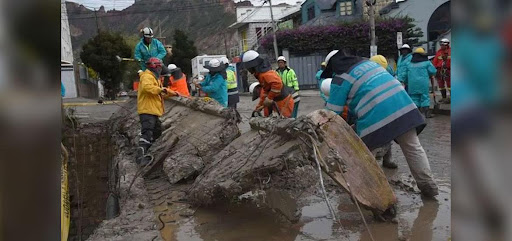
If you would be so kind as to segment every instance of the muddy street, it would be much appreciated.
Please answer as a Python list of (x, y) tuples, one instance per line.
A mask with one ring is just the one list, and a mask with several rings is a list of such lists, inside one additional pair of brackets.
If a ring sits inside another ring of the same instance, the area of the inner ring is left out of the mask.
[[(193, 155), (170, 154), (158, 171), (148, 177), (138, 177), (132, 189), (133, 195), (127, 196), (126, 192), (136, 173), (131, 145), (139, 130), (136, 118), (119, 116), (128, 113), (135, 115), (135, 105), (121, 108), (114, 120), (119, 129), (118, 145), (121, 151), (118, 156), (121, 176), (120, 193), (121, 214), (117, 218), (104, 221), (89, 240), (175, 240), (179, 241), (200, 240), (209, 241), (264, 240), (372, 240), (364, 225), (360, 213), (348, 194), (328, 176), (324, 175), (325, 189), (338, 221), (334, 222), (322, 194), (316, 170), (312, 167), (294, 169), (296, 173), (289, 173), (284, 176), (275, 175), (271, 180), (265, 176), (264, 182), (270, 183), (278, 189), (266, 189), (263, 195), (252, 195), (259, 191), (256, 185), (251, 192), (206, 208), (194, 206), (186, 196), (190, 194), (194, 175), (204, 165), (202, 157), (212, 156), (208, 152), (221, 149), (227, 144), (226, 153), (215, 155), (229, 157), (239, 149), (251, 145), (241, 142), (232, 146), (234, 136), (227, 135), (233, 123), (224, 122), (217, 116), (205, 116), (202, 107), (193, 111), (182, 106), (169, 104), (169, 113), (161, 119), (164, 127), (169, 127), (160, 143), (155, 144), (158, 153), (170, 153), (176, 149)], [(392, 147), (393, 157), (399, 166), (396, 170), (384, 169), (385, 174), (397, 198), (396, 217), (388, 222), (377, 221), (370, 210), (363, 209), (363, 214), (375, 240), (447, 240), (451, 237), (450, 124), (450, 116), (439, 116), (427, 120), (428, 124), (420, 138), (429, 158), (432, 170), (440, 189), (437, 201), (422, 199), (411, 175), (403, 155), (397, 144)], [(242, 96), (238, 108), (243, 121), (238, 126), (242, 135), (252, 133), (249, 118), (256, 103), (251, 101), (250, 96)], [(304, 91), (299, 109), (299, 115), (306, 115), (318, 109), (323, 109), (323, 103), (317, 91)], [(292, 199), (278, 187), (289, 186), (290, 182), (301, 191)], [(96, 113), (89, 108), (119, 109), (116, 105), (83, 107), (83, 112)], [(223, 136), (206, 143), (202, 140), (206, 133)], [(200, 120), (209, 118), (210, 122), (195, 126), (190, 124), (193, 118)], [(214, 174), (212, 180), (218, 182), (220, 177)], [(197, 162), (189, 162), (190, 157), (197, 158)], [(177, 174), (192, 177), (188, 178), (178, 178)]]
[[(348, 195), (334, 185), (328, 185), (329, 196), (331, 203), (335, 206), (336, 214), (340, 219), (340, 223), (334, 223), (317, 184), (311, 191), (307, 191), (299, 201), (300, 211), (300, 221), (294, 224), (283, 220), (271, 211), (244, 204), (211, 208), (202, 208), (197, 210), (195, 215), (180, 225), (175, 239), (181, 241), (196, 240), (351, 240), (371, 240), (364, 226), (356, 207), (350, 200)], [(447, 240), (450, 236), (451, 231), (450, 216), (451, 207), (450, 156), (450, 116), (437, 116), (428, 120), (428, 124), (424, 132), (420, 135), (420, 139), (428, 155), (432, 170), (440, 189), (440, 194), (437, 201), (427, 200), (423, 201), (417, 189), (410, 184), (413, 180), (403, 155), (398, 145), (394, 144), (392, 150), (394, 159), (399, 164), (399, 168), (395, 170), (384, 169), (398, 199), (397, 215), (393, 222), (379, 222), (374, 220), (371, 213), (363, 210), (365, 216), (375, 240)], [(323, 107), (322, 99), (313, 92), (308, 91), (309, 95), (301, 97), (299, 115), (304, 115), (312, 111)], [(257, 102), (251, 102), (249, 96), (242, 96), (238, 109), (245, 120), (239, 125), (242, 132), (249, 130), (248, 118)]]

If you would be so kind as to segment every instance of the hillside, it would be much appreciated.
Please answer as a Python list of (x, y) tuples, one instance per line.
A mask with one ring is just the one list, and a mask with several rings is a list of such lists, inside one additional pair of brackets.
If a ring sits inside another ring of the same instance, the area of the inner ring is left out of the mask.
[(126, 36), (137, 36), (140, 29), (146, 26), (152, 27), (155, 32), (155, 36), (159, 35), (158, 25), (161, 25), (162, 36), (166, 37), (166, 44), (172, 44), (174, 29), (180, 29), (186, 32), (195, 42), (199, 53), (216, 54), (225, 54), (224, 36), (226, 36), (227, 48), (237, 45), (233, 33), (227, 32), (227, 27), (236, 21), (234, 0), (142, 0), (121, 11), (106, 11), (101, 7), (96, 13), (79, 4), (72, 2), (66, 2), (74, 52), (77, 58), (83, 44), (97, 33), (97, 29), (119, 32)]

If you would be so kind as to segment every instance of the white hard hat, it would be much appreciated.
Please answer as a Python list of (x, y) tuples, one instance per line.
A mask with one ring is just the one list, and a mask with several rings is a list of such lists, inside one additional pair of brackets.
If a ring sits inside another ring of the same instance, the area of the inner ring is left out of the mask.
[(259, 82), (255, 82), (251, 84), (249, 88), (249, 92), (252, 94), (255, 88), (255, 87), (259, 85)]
[(221, 63), (220, 60), (216, 59), (213, 59), (209, 61), (209, 67), (214, 68), (219, 67)]
[(336, 54), (340, 51), (338, 50), (334, 50), (330, 52), (326, 57), (324, 62), (325, 62), (327, 66), (329, 64), (329, 60)]
[(147, 27), (146, 27), (141, 30), (141, 31), (144, 37), (153, 37), (153, 30), (151, 28)]
[(253, 68), (257, 66), (261, 63), (262, 59), (259, 57), (259, 53), (253, 50), (248, 50), (250, 51), (246, 51), (242, 56), (243, 67), (246, 69)]
[(283, 56), (279, 56), (277, 60), (278, 61), (282, 61), (286, 62), (286, 58)]
[(411, 49), (409, 45), (407, 44), (403, 44), (401, 48), (399, 49)]
[(448, 38), (444, 38), (439, 41), (442, 43), (450, 43), (450, 40), (446, 39)]
[(246, 51), (243, 55), (242, 58), (242, 62), (246, 63), (247, 62), (254, 60), (258, 57), (259, 57), (259, 53), (253, 50), (248, 50), (250, 51)]
[(226, 57), (221, 57), (220, 60), (222, 64), (229, 64), (229, 59)]
[(175, 64), (169, 64), (168, 67), (169, 71), (171, 71), (178, 68), (177, 67)]
[(327, 78), (323, 80), (321, 86), (321, 90), (324, 95), (329, 96), (330, 94), (330, 88), (332, 80), (332, 78)]

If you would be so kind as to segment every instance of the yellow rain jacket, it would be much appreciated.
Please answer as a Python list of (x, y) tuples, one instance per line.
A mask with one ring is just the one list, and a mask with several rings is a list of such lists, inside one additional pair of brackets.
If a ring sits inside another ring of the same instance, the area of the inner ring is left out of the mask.
[(143, 72), (139, 74), (140, 78), (138, 93), (137, 98), (137, 108), (138, 114), (149, 114), (158, 116), (162, 116), (164, 112), (164, 106), (163, 97), (160, 95), (162, 91), (162, 87), (161, 83), (157, 79), (153, 72), (148, 69)]

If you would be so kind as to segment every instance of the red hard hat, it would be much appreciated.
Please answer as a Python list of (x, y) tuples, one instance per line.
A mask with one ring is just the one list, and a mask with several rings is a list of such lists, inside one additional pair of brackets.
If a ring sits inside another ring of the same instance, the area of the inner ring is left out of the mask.
[(146, 60), (146, 67), (152, 69), (159, 67), (163, 67), (161, 66), (163, 65), (161, 60), (160, 59), (155, 57), (151, 57), (147, 62)]

